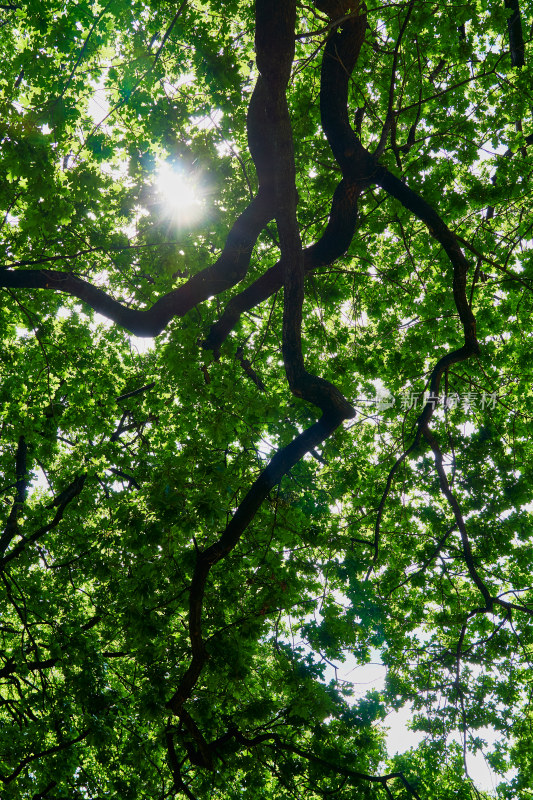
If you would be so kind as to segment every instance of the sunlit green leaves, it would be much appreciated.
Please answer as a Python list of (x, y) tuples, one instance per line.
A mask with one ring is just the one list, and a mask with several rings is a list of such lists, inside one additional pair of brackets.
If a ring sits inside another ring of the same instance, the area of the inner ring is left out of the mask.
[[(449, 260), (423, 223), (381, 190), (368, 186), (361, 194), (357, 232), (346, 256), (307, 275), (302, 336), (307, 368), (338, 386), (356, 407), (358, 417), (298, 463), (268, 495), (240, 542), (210, 572), (203, 599), (201, 626), (208, 658), (187, 706), (198, 734), (165, 706), (192, 662), (188, 610), (197, 554), (215, 543), (272, 454), (316, 421), (316, 409), (290, 394), (281, 356), (282, 292), (242, 315), (215, 359), (201, 344), (230, 299), (279, 260), (276, 224), (261, 232), (244, 282), (174, 319), (156, 341), (135, 339), (60, 292), (3, 289), (0, 325), (0, 447), (2, 531), (6, 530), (15, 499), (17, 443), (27, 441), (27, 494), (0, 568), (0, 777), (5, 798), (163, 798), (181, 794), (166, 737), (172, 735), (185, 783), (197, 798), (363, 797), (377, 800), (385, 790), (363, 780), (344, 780), (333, 766), (377, 775), (400, 770), (421, 798), (471, 798), (473, 790), (464, 770), (464, 757), (482, 750), (501, 779), (500, 798), (528, 798), (531, 768), (530, 725), (532, 452), (530, 106), (531, 68), (511, 68), (505, 3), (491, 0), (429, 8), (426, 4), (369, 3), (366, 39), (350, 85), (349, 119), (372, 151), (389, 121), (380, 162), (433, 205), (464, 247), (470, 265), (465, 292), (477, 317), (480, 358), (454, 364), (442, 378), (441, 393), (460, 398), (452, 408), (438, 407), (431, 422), (453, 491), (463, 513), (476, 567), (491, 592), (522, 609), (485, 608), (467, 567), (463, 540), (439, 485), (431, 451), (421, 443), (394, 472), (377, 535), (376, 518), (390, 469), (412, 443), (429, 375), (437, 360), (463, 343)], [(253, 4), (238, 1), (65, 3), (49, 0), (1, 10), (0, 206), (2, 268), (70, 270), (132, 308), (146, 308), (214, 262), (232, 225), (258, 186), (246, 139), (246, 114), (255, 77)], [(340, 175), (320, 126), (319, 73), (326, 17), (307, 4), (299, 4), (296, 58), (288, 94), (294, 132), (301, 235), (307, 247), (322, 236)], [(157, 189), (159, 164), (178, 166), (201, 186), (204, 215), (189, 225), (171, 216)], [(408, 707), (423, 742), (400, 755), (385, 752), (387, 712)], [(384, 664), (385, 687), (352, 688), (334, 675), (379, 660)], [(199, 767), (201, 736), (215, 752), (214, 772)], [(63, 499), (82, 476), (86, 482), (55, 520)], [(412, 796), (398, 778), (387, 785), (395, 798)], [(378, 408), (379, 391), (395, 402)], [(524, 32), (532, 9), (522, 3)], [(278, 748), (276, 736), (297, 750)]]

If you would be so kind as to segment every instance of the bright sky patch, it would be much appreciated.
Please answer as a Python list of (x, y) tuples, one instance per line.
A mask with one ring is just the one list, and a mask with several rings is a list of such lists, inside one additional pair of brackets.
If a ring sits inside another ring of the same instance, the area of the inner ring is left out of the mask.
[(202, 216), (202, 195), (194, 178), (188, 175), (181, 169), (164, 162), (159, 167), (156, 180), (156, 186), (162, 201), (164, 215), (170, 217), (180, 225), (190, 225), (197, 221)]

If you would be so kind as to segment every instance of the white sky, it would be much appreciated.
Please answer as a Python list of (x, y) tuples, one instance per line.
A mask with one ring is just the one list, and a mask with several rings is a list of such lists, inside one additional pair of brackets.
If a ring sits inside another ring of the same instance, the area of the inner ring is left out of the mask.
[[(352, 682), (356, 700), (371, 690), (383, 691), (385, 685), (386, 667), (380, 662), (379, 651), (373, 651), (371, 663), (361, 666), (353, 655), (348, 654), (344, 664), (337, 664), (337, 680)], [(386, 739), (387, 749), (390, 755), (401, 754), (412, 748), (417, 747), (424, 739), (424, 733), (410, 730), (409, 725), (413, 713), (409, 704), (398, 711), (391, 711), (385, 719), (383, 725), (389, 729)], [(494, 794), (497, 785), (502, 779), (493, 772), (482, 754), (467, 754), (467, 765), (470, 777), (474, 782), (478, 790)], [(474, 733), (487, 741), (488, 753), (499, 737), (493, 729), (483, 728)], [(327, 664), (324, 677), (326, 684), (335, 679), (335, 669)], [(515, 773), (514, 769), (505, 776), (510, 779)], [(456, 740), (462, 745), (458, 737)]]

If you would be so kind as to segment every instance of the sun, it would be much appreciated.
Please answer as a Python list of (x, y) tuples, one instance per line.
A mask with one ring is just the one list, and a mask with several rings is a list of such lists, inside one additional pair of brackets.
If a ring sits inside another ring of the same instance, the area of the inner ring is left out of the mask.
[(196, 180), (178, 167), (173, 166), (166, 161), (159, 165), (156, 178), (156, 189), (161, 198), (162, 207), (164, 215), (172, 218), (180, 225), (190, 225), (199, 220), (203, 212), (203, 197)]

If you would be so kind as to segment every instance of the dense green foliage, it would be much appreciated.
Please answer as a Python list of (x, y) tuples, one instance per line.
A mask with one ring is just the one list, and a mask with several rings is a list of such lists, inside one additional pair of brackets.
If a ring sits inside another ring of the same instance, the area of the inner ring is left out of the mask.
[[(533, 489), (532, 415), (533, 201), (531, 196), (533, 76), (527, 57), (533, 2), (525, 0), (343, 2), (171, 0), (17, 0), (0, 6), (0, 263), (0, 509), (0, 794), (3, 800), (163, 800), (167, 798), (465, 798), (482, 797), (468, 773), (469, 755), (483, 751), (495, 774), (500, 800), (525, 800), (532, 797)], [(386, 666), (386, 685), (362, 693), (330, 668), (348, 658), (351, 665), (379, 660)], [(397, 756), (386, 751), (386, 715), (407, 707), (421, 744)], [(168, 197), (172, 173), (185, 180)]]

